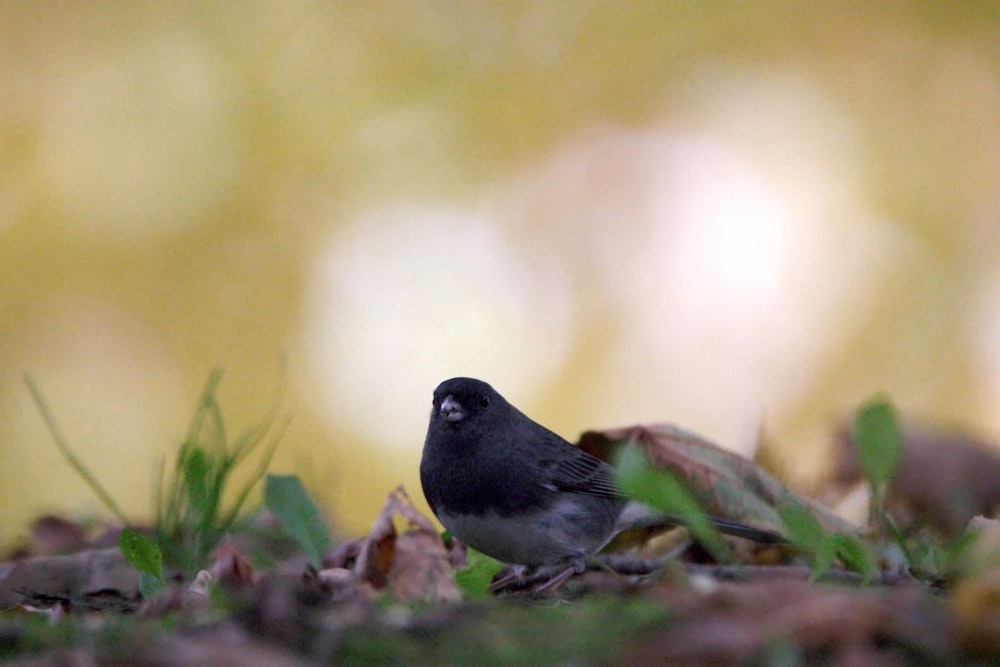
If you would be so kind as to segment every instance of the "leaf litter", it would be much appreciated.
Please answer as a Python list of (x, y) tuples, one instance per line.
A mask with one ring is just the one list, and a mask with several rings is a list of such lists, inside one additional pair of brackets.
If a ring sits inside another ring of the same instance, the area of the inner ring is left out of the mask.
[[(367, 535), (328, 546), (317, 563), (288, 531), (275, 538), (274, 529), (288, 521), (263, 510), (252, 521), (269, 530), (228, 534), (217, 544), (202, 569), (192, 575), (168, 574), (165, 589), (143, 601), (137, 573), (114, 547), (96, 548), (110, 538), (84, 539), (90, 530), (50, 516), (36, 523), (33, 542), (15, 559), (0, 566), (0, 657), (15, 665), (96, 664), (137, 665), (241, 664), (298, 665), (333, 664), (785, 664), (876, 665), (889, 664), (996, 664), (1000, 659), (1000, 522), (988, 516), (965, 517), (980, 538), (952, 555), (934, 552), (940, 566), (932, 576), (916, 577), (881, 566), (874, 578), (850, 570), (835, 556), (826, 572), (818, 574), (798, 545), (755, 545), (731, 537), (732, 562), (718, 564), (685, 529), (640, 537), (544, 599), (530, 599), (514, 586), (492, 598), (484, 588), (502, 566), (445, 535), (415, 508), (402, 487), (391, 492)], [(781, 508), (792, 501), (811, 511), (821, 531), (866, 539), (865, 528), (848, 523), (814, 500), (796, 495), (754, 463), (670, 425), (654, 425), (585, 433), (579, 446), (610, 461), (616, 448), (638, 445), (655, 468), (669, 470), (710, 513), (788, 535)], [(890, 505), (919, 518), (920, 503), (899, 501), (905, 473), (890, 486)], [(904, 431), (902, 469), (915, 460), (908, 448), (927, 446)], [(292, 530), (320, 544), (314, 524)], [(952, 512), (943, 534), (958, 532)]]

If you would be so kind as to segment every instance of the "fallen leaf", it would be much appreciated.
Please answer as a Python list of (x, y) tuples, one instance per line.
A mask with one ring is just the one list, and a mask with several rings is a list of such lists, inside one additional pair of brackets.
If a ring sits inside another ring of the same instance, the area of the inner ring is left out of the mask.
[(252, 566), (242, 554), (237, 545), (227, 536), (216, 548), (212, 553), (213, 563), (209, 571), (216, 582), (226, 585), (238, 587), (253, 584), (254, 574)]
[[(456, 601), (462, 598), (454, 579), (450, 556), (433, 524), (415, 508), (403, 488), (399, 487), (389, 495), (369, 534), (363, 541), (353, 569), (356, 576), (377, 588), (388, 587), (398, 600)], [(408, 525), (408, 530), (399, 536), (395, 526), (395, 517), (401, 517)]]
[(65, 556), (51, 556), (25, 559), (10, 564), (9, 568), (0, 568), (5, 573), (0, 578), (0, 608), (13, 607), (20, 603), (25, 593), (80, 601), (92, 599), (113, 597), (120, 600), (138, 600), (138, 573), (125, 560), (117, 548), (88, 550)]
[(683, 481), (692, 495), (702, 504), (711, 515), (782, 534), (785, 528), (779, 513), (779, 507), (794, 503), (807, 507), (827, 532), (855, 533), (859, 528), (842, 519), (817, 502), (793, 493), (772, 476), (748, 459), (670, 424), (646, 425), (642, 425), (599, 431), (589, 431), (583, 434), (578, 445), (587, 452), (606, 461), (612, 460), (616, 448), (627, 443), (639, 446), (646, 454), (654, 467), (668, 470)]

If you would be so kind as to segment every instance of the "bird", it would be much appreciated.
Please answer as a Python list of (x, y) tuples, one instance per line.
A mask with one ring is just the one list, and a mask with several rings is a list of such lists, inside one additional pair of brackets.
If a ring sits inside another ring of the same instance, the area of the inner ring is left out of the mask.
[[(523, 568), (558, 566), (564, 567), (551, 581), (563, 580), (586, 569), (587, 558), (603, 549), (619, 532), (635, 525), (638, 517), (657, 516), (667, 524), (683, 523), (625, 497), (616, 483), (614, 470), (609, 464), (589, 454), (524, 414), (484, 381), (467, 377), (455, 377), (440, 383), (434, 391), (431, 413), (420, 465), (420, 481), (427, 503), (442, 525), (463, 543), (500, 561)], [(711, 516), (709, 520), (724, 532), (764, 542), (785, 541), (778, 534)]]

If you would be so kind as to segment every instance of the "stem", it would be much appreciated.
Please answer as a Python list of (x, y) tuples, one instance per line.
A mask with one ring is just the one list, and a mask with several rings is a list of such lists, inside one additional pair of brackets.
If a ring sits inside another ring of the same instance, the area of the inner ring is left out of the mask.
[(65, 438), (60, 431), (53, 415), (40, 391), (30, 376), (25, 372), (24, 379), (43, 420), (58, 448), (64, 457), (77, 473), (86, 482), (107, 508), (111, 510), (124, 525), (128, 525), (129, 521), (124, 513), (114, 500), (80, 459), (71, 451)]

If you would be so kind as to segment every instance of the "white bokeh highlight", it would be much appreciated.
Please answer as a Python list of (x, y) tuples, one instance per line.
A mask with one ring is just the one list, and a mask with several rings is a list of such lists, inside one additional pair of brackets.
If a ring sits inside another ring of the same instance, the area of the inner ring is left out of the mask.
[(307, 402), (333, 426), (361, 433), (382, 444), (418, 451), (434, 387), (441, 381), (456, 375), (480, 376), (513, 395), (535, 397), (559, 370), (573, 344), (572, 301), (567, 279), (558, 262), (529, 264), (492, 221), (480, 214), (447, 207), (415, 206), (383, 209), (362, 214), (319, 251), (306, 296), (303, 349), (308, 368)]
[(792, 75), (750, 76), (716, 67), (704, 69), (659, 128), (598, 127), (495, 190), (493, 202), (499, 215), (516, 228), (537, 230), (542, 246), (566, 249), (560, 256), (586, 285), (588, 300), (604, 304), (595, 309), (611, 333), (610, 344), (584, 373), (579, 408), (590, 426), (673, 420), (734, 448), (750, 450), (763, 420), (791, 415), (805, 403), (808, 390), (872, 314), (881, 295), (875, 288), (918, 248), (904, 233), (866, 208), (857, 182), (861, 165), (850, 122), (819, 89)]

